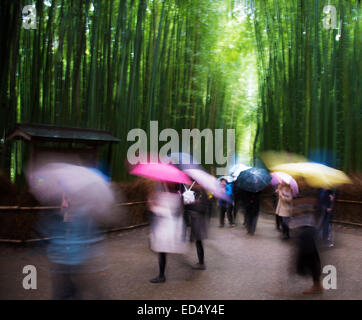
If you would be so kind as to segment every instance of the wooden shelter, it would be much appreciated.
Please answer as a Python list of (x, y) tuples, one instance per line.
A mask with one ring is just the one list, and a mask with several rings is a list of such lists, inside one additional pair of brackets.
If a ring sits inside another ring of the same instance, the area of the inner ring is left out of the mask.
[(108, 145), (108, 152), (104, 162), (108, 167), (110, 163), (113, 142), (118, 144), (120, 140), (111, 135), (109, 132), (96, 130), (48, 125), (38, 124), (16, 124), (14, 131), (7, 137), (6, 142), (15, 139), (23, 139), (29, 143), (29, 168), (31, 169), (46, 162), (59, 161), (92, 167), (99, 167), (99, 160), (100, 148)]

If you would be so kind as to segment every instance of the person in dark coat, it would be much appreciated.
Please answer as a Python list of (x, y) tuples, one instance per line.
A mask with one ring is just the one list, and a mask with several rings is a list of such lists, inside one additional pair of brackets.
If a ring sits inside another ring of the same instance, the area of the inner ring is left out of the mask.
[(297, 234), (296, 263), (296, 273), (302, 276), (312, 276), (313, 282), (313, 286), (309, 289), (302, 292), (305, 294), (313, 294), (322, 293), (323, 289), (320, 278), (321, 276), (321, 261), (316, 242), (318, 214), (317, 210), (318, 208), (318, 194), (315, 189), (308, 188), (299, 193), (298, 197), (294, 200), (293, 213), (293, 218), (290, 227), (295, 230)]
[(225, 193), (230, 197), (230, 201), (228, 201), (221, 199), (219, 201), (219, 211), (220, 217), (219, 215), (220, 221), (220, 227), (224, 227), (225, 215), (226, 212), (230, 227), (234, 227), (235, 226), (233, 216), (233, 205), (231, 202), (233, 195), (232, 186), (233, 185), (228, 183), (225, 179), (221, 179), (220, 181), (221, 185), (225, 188)]
[(191, 231), (190, 236), (190, 241), (195, 241), (198, 259), (198, 263), (193, 266), (193, 269), (206, 270), (204, 255), (203, 240), (207, 238), (208, 234), (208, 227), (210, 215), (210, 205), (209, 201), (208, 196), (204, 190), (196, 184), (193, 188), (195, 198), (195, 202), (187, 204), (183, 204), (185, 220), (189, 222)]
[(240, 190), (239, 194), (243, 205), (245, 210), (245, 222), (247, 230), (247, 234), (254, 235), (256, 227), (258, 216), (259, 215), (260, 203), (259, 196), (260, 198), (260, 192), (251, 192), (243, 190)]
[(334, 205), (334, 201), (336, 197), (336, 190), (321, 189), (319, 193), (319, 204), (320, 216), (321, 216), (319, 229), (320, 229), (322, 241), (329, 247), (333, 247), (334, 245), (331, 240), (331, 221), (333, 214)]

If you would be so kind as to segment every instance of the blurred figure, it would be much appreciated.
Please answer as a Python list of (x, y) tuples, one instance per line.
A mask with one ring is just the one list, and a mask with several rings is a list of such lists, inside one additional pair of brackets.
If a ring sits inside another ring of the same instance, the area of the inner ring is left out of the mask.
[[(242, 198), (242, 190), (236, 189), (234, 185), (233, 192), (234, 205), (233, 212), (234, 223), (236, 223), (238, 210), (239, 211), (242, 210), (243, 220), (243, 226), (246, 226), (245, 207), (244, 209)], [(234, 183), (235, 185), (235, 182)]]
[[(233, 207), (232, 203), (223, 199), (219, 199), (219, 205), (220, 223), (219, 227), (224, 227), (225, 219), (225, 213), (226, 213), (229, 223), (230, 227), (234, 227), (235, 225), (233, 219)], [(232, 193), (232, 187), (231, 185), (227, 183), (226, 179), (221, 179), (220, 182), (225, 191), (225, 193), (231, 197)]]
[(47, 252), (51, 265), (54, 299), (79, 299), (84, 298), (99, 299), (103, 297), (100, 289), (95, 281), (95, 274), (105, 269), (105, 251), (103, 241), (103, 237), (100, 233), (99, 224), (111, 220), (114, 215), (114, 196), (109, 184), (98, 170), (64, 163), (50, 163), (28, 172), (28, 180), (33, 192), (41, 203), (49, 205), (61, 205), (61, 210), (40, 220), (38, 227), (40, 233), (50, 238)]
[(183, 199), (184, 207), (184, 212), (186, 219), (190, 223), (191, 231), (190, 240), (195, 242), (197, 253), (198, 259), (198, 263), (193, 266), (193, 269), (205, 270), (206, 268), (204, 260), (204, 250), (202, 241), (207, 238), (208, 232), (208, 226), (210, 215), (210, 201), (206, 193), (200, 186), (196, 186), (194, 192), (195, 196), (195, 200), (186, 204)]
[[(272, 178), (271, 183), (272, 186), (277, 186), (277, 188), (273, 194), (273, 199), (276, 216), (276, 229), (279, 231), (283, 230), (283, 238), (288, 239), (289, 237), (288, 225), (289, 216), (291, 215), (292, 203), (292, 198), (298, 194), (299, 190), (298, 185), (295, 179), (287, 173), (275, 171), (271, 173)], [(281, 212), (281, 214), (278, 213)]]
[(281, 218), (276, 212), (278, 206), (279, 200), (277, 189), (273, 192), (273, 207), (275, 210), (275, 224), (276, 230), (281, 231), (282, 231), (282, 229), (281, 224), (282, 226)]
[(282, 235), (283, 233), (282, 239), (288, 239), (290, 238), (289, 229), (289, 223), (290, 217), (292, 214), (292, 204), (293, 198), (292, 191), (289, 185), (284, 182), (283, 182), (278, 185), (276, 192), (278, 194), (279, 198), (278, 204), (276, 210), (276, 215), (277, 219), (281, 225), (282, 229)]
[(150, 280), (151, 283), (161, 283), (166, 281), (165, 273), (166, 263), (166, 253), (184, 253), (186, 248), (183, 239), (184, 222), (181, 211), (182, 209), (181, 195), (178, 184), (174, 183), (165, 183), (158, 184), (158, 188), (150, 199), (153, 204), (152, 204), (150, 209), (153, 214), (151, 222), (151, 249), (158, 253), (159, 261), (159, 275), (155, 278)]
[[(53, 292), (52, 299), (82, 299), (87, 295), (94, 299), (95, 298), (99, 299), (103, 297), (99, 288), (95, 288), (97, 284), (92, 276), (96, 272), (102, 271), (105, 267), (104, 264), (104, 249), (102, 245), (103, 237), (99, 233), (95, 223), (87, 217), (87, 208), (78, 208), (74, 211), (70, 210), (66, 221), (54, 218), (48, 226), (51, 238), (47, 250), (48, 256), (52, 264), (51, 270), (52, 274)], [(73, 218), (68, 218), (70, 213)], [(85, 278), (88, 281), (84, 282)]]
[(245, 224), (247, 229), (247, 233), (250, 235), (254, 235), (255, 234), (256, 226), (258, 218), (260, 206), (260, 192), (252, 192), (244, 190), (240, 190), (241, 201), (242, 201), (245, 211)]
[(260, 192), (268, 186), (271, 182), (272, 178), (268, 171), (264, 169), (257, 167), (254, 167), (241, 171), (234, 183), (234, 188), (238, 189), (238, 193), (243, 204), (245, 215), (245, 224), (248, 231), (248, 234), (253, 235), (255, 232), (259, 211), (260, 199), (259, 201)]
[(233, 181), (226, 181), (225, 189), (225, 193), (226, 193), (229, 199), (227, 210), (231, 212), (227, 214), (230, 214), (231, 220), (232, 222), (230, 226), (233, 227), (235, 226), (234, 206), (234, 185)]
[(320, 224), (319, 229), (321, 234), (321, 238), (324, 244), (328, 247), (333, 247), (334, 245), (331, 239), (331, 221), (333, 214), (334, 204), (336, 196), (336, 190), (321, 189), (319, 195), (320, 218)]
[(321, 276), (321, 262), (316, 242), (317, 230), (317, 223), (318, 219), (316, 209), (317, 211), (318, 195), (315, 189), (308, 188), (303, 188), (302, 191), (294, 201), (293, 212), (293, 219), (291, 220), (290, 227), (296, 230), (297, 234), (296, 263), (296, 270), (299, 275), (306, 276), (311, 275), (313, 280), (313, 284), (311, 288), (302, 292), (305, 294), (313, 294), (322, 293), (323, 289), (320, 278)]

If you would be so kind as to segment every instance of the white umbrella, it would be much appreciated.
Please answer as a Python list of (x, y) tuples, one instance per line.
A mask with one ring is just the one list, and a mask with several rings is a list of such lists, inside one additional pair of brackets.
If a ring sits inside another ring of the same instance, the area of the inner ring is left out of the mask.
[(71, 208), (75, 208), (82, 207), (87, 209), (91, 213), (106, 215), (110, 212), (110, 207), (115, 203), (114, 195), (108, 182), (105, 178), (98, 170), (70, 164), (64, 163), (50, 163), (38, 169), (33, 172), (33, 178), (29, 180), (32, 192), (38, 198), (40, 202), (50, 202), (57, 203), (58, 199), (65, 195), (70, 201)]
[(225, 200), (229, 200), (229, 198), (224, 189), (221, 185), (220, 183), (215, 177), (204, 171), (199, 169), (185, 169), (184, 172), (188, 175), (194, 180), (202, 187), (206, 190), (213, 194), (216, 198), (224, 199)]
[(235, 181), (241, 172), (251, 168), (252, 167), (242, 164), (234, 164), (229, 170), (229, 174), (233, 177), (234, 181)]

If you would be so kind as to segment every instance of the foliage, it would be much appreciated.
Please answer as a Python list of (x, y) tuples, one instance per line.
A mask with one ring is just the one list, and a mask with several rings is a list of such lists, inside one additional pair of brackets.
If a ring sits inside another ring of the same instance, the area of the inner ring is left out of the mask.
[[(249, 44), (243, 49), (239, 27), (230, 13), (232, 1), (210, 0), (193, 1), (189, 0), (111, 0), (107, 1), (95, 0), (76, 1), (54, 0), (36, 0), (37, 28), (31, 31), (22, 27), (22, 7), (33, 3), (29, 1), (1, 1), (0, 11), (3, 16), (3, 33), (6, 55), (0, 62), (2, 78), (0, 84), (1, 118), (1, 135), (3, 139), (16, 122), (51, 124), (99, 129), (110, 131), (122, 141), (114, 150), (112, 161), (113, 176), (117, 179), (128, 177), (124, 163), (129, 144), (126, 140), (127, 134), (132, 127), (148, 130), (150, 120), (159, 120), (159, 130), (170, 127), (176, 130), (198, 128), (236, 128), (237, 138), (242, 138), (242, 131), (249, 126), (250, 115), (243, 120), (242, 110), (247, 108), (252, 102), (245, 103), (246, 90), (241, 87), (240, 73), (247, 69), (248, 63), (242, 59), (252, 47), (246, 33), (243, 38)], [(22, 143), (2, 144), (2, 168), (16, 178), (20, 173), (27, 154)], [(224, 25), (231, 22), (224, 40)]]
[(362, 155), (360, 142), (362, 138), (361, 122), (362, 118), (361, 81), (361, 11), (359, 1), (335, 1), (337, 29), (327, 29), (322, 22), (327, 17), (323, 10), (326, 5), (331, 5), (330, 1), (318, 0), (279, 1), (275, 0), (253, 1), (251, 6), (254, 19), (258, 58), (259, 98), (259, 134), (257, 138), (257, 150), (285, 150), (302, 154), (348, 171), (362, 171)]

